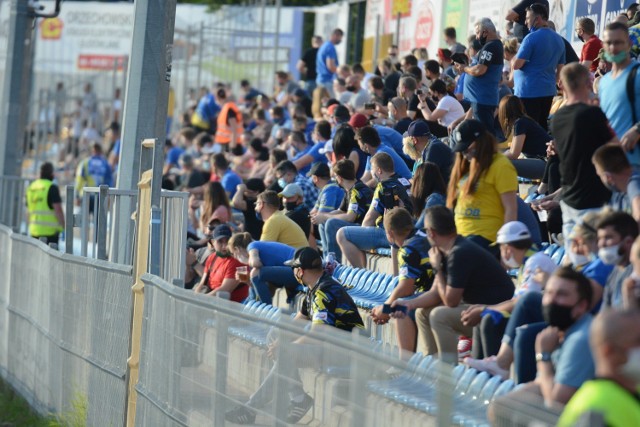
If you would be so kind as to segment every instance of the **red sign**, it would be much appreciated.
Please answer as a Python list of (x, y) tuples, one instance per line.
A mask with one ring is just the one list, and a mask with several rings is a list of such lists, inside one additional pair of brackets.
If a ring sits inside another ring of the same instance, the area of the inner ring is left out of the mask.
[(99, 55), (90, 55), (82, 54), (78, 56), (77, 67), (81, 70), (114, 70), (117, 64), (117, 71), (122, 71), (127, 56)]
[(433, 35), (433, 16), (431, 6), (428, 2), (420, 12), (417, 19), (416, 25), (415, 40), (415, 47), (428, 47), (431, 39)]

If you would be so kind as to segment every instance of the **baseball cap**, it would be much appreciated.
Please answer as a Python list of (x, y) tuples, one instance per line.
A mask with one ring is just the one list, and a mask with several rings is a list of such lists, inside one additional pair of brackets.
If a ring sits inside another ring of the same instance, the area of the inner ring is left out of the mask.
[(474, 119), (470, 119), (464, 121), (458, 125), (452, 134), (453, 139), (456, 143), (453, 149), (454, 152), (462, 152), (468, 149), (468, 148), (486, 129), (482, 123)]
[(355, 129), (359, 129), (368, 125), (369, 121), (365, 115), (360, 113), (356, 113), (350, 118), (349, 123), (350, 126)]
[(330, 178), (330, 170), (327, 164), (322, 162), (316, 162), (312, 167), (310, 171), (310, 172), (306, 175), (310, 177), (315, 175), (316, 176), (320, 178)]
[(333, 151), (333, 140), (331, 139), (327, 141), (326, 141), (324, 146), (318, 150), (320, 154), (332, 153)]
[(403, 135), (403, 137), (419, 137), (426, 136), (430, 135), (430, 129), (428, 124), (423, 120), (419, 119), (412, 122), (409, 126), (407, 131)]
[(232, 231), (230, 227), (226, 224), (219, 224), (214, 230), (211, 236), (212, 241), (213, 240), (218, 240), (221, 238), (230, 238), (232, 235)]
[(305, 196), (304, 195), (303, 191), (299, 185), (294, 183), (290, 183), (285, 186), (282, 192), (278, 193), (278, 196), (283, 197), (291, 197), (296, 195), (303, 196)]
[(317, 269), (322, 268), (322, 259), (318, 251), (310, 247), (303, 247), (296, 250), (292, 259), (284, 262), (284, 265), (289, 266), (293, 268), (312, 269)]
[(503, 244), (510, 243), (527, 239), (531, 239), (531, 234), (527, 226), (523, 223), (519, 221), (512, 221), (503, 225), (499, 230), (497, 234), (497, 238), (496, 243)]

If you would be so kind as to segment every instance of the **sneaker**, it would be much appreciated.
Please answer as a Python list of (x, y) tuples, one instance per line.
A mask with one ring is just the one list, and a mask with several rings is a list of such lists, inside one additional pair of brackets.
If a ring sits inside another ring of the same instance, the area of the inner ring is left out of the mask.
[(472, 344), (472, 340), (469, 338), (462, 336), (460, 336), (458, 343), (457, 349), (458, 351), (458, 359), (460, 363), (462, 361), (471, 354)]
[(235, 408), (225, 413), (225, 420), (229, 421), (236, 424), (253, 424), (256, 418), (256, 414), (254, 411), (243, 405), (240, 405)]
[(305, 415), (313, 405), (313, 398), (305, 393), (302, 401), (300, 402), (291, 401), (286, 418), (286, 422), (290, 424), (295, 424), (305, 416)]
[(492, 356), (484, 359), (475, 359), (468, 357), (464, 359), (464, 363), (471, 368), (481, 371), (486, 372), (493, 376), (498, 376), (505, 380), (509, 378), (509, 372), (498, 365), (496, 356)]

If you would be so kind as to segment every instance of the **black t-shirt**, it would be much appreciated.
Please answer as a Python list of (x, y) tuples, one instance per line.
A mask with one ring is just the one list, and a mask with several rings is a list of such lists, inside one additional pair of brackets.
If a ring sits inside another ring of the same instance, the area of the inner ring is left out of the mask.
[(579, 58), (569, 41), (562, 37), (565, 47), (565, 65), (574, 62), (579, 62)]
[(399, 82), (400, 77), (401, 77), (400, 73), (396, 72), (393, 72), (384, 78), (384, 82), (385, 90), (392, 93), (396, 94)]
[(394, 125), (394, 130), (395, 130), (401, 134), (404, 134), (408, 129), (408, 128), (412, 121), (409, 117), (405, 117), (397, 122), (395, 126)]
[(514, 284), (504, 269), (493, 255), (485, 249), (461, 236), (458, 236), (453, 247), (443, 262), (447, 285), (453, 288), (464, 289), (462, 301), (468, 304), (496, 304), (511, 299), (514, 293)]
[(53, 209), (53, 205), (58, 203), (62, 203), (62, 201), (58, 186), (54, 184), (50, 186), (47, 196), (47, 203), (49, 207), (49, 208)]
[(349, 192), (345, 192), (345, 194), (339, 209), (345, 213), (351, 211), (355, 213), (356, 217), (353, 223), (361, 224), (371, 204), (373, 194), (373, 190), (361, 181), (358, 180), (354, 186)]
[(197, 170), (193, 170), (189, 175), (182, 179), (186, 178), (186, 188), (194, 188), (199, 187), (205, 184), (209, 181), (209, 176), (203, 172)]
[[(522, 0), (511, 9), (519, 15), (517, 22), (522, 25), (525, 25), (526, 11), (527, 8), (535, 3), (544, 4), (549, 11), (549, 5), (548, 0)], [(528, 34), (528, 29), (527, 29), (524, 35)]]
[(545, 130), (536, 122), (527, 116), (523, 116), (515, 121), (513, 133), (516, 136), (524, 134), (526, 137), (523, 145), (522, 152), (526, 157), (546, 157), (546, 143), (552, 139)]
[(255, 213), (255, 208), (256, 198), (245, 198), (247, 208), (243, 212), (245, 223), (245, 231), (250, 233), (254, 240), (260, 240), (262, 232), (263, 225), (263, 221), (258, 220)]
[(318, 48), (310, 48), (304, 53), (301, 59), (305, 64), (307, 69), (306, 76), (304, 76), (303, 80), (308, 81), (315, 81), (317, 76), (316, 67), (316, 60)]
[(610, 198), (611, 194), (604, 186), (596, 173), (595, 168), (591, 161), (592, 156), (595, 150), (612, 139), (614, 135), (606, 117), (600, 108), (581, 103), (566, 106), (558, 110), (552, 119), (551, 128), (554, 137), (556, 149), (560, 162), (560, 173), (563, 190), (562, 197), (563, 201), (575, 209), (584, 209), (602, 207)]
[[(420, 101), (417, 95), (413, 94), (408, 103), (407, 111), (411, 111), (416, 113), (414, 119), (414, 120), (425, 119), (418, 105)], [(426, 98), (426, 102), (431, 111), (435, 110), (437, 106), (430, 98)]]
[(295, 210), (291, 211), (286, 211), (285, 215), (298, 224), (308, 238), (310, 234), (311, 228), (311, 223), (309, 215), (309, 210), (303, 205), (299, 205)]

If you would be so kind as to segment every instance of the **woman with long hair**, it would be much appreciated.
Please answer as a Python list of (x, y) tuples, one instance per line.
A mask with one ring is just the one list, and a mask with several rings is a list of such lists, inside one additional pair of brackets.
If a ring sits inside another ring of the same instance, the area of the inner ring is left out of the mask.
[(496, 246), (489, 247), (496, 240), (497, 232), (502, 225), (508, 222), (517, 220), (517, 195), (518, 183), (515, 168), (505, 156), (498, 151), (498, 143), (494, 136), (488, 132), (481, 122), (472, 119), (463, 121), (452, 134), (456, 144), (453, 150), (456, 154), (447, 193), (447, 207), (454, 210), (456, 226), (459, 234), (466, 237), (489, 250), (497, 256)]
[(421, 229), (424, 227), (424, 214), (426, 209), (433, 206), (446, 205), (446, 187), (438, 166), (432, 162), (426, 162), (417, 166), (416, 170), (413, 177), (411, 189), (411, 197), (413, 204), (413, 209), (412, 216), (417, 219), (416, 228)]
[(226, 191), (220, 182), (210, 182), (205, 185), (204, 198), (201, 208), (200, 223), (200, 229), (203, 234), (208, 234), (208, 225), (214, 221), (218, 221), (222, 224), (229, 222), (232, 213), (229, 200)]
[(344, 159), (348, 159), (353, 162), (356, 170), (356, 179), (360, 179), (364, 175), (367, 159), (367, 154), (362, 151), (359, 147), (355, 137), (355, 132), (351, 126), (344, 124), (339, 127), (336, 131), (333, 140), (333, 150), (335, 157), (335, 162)]

